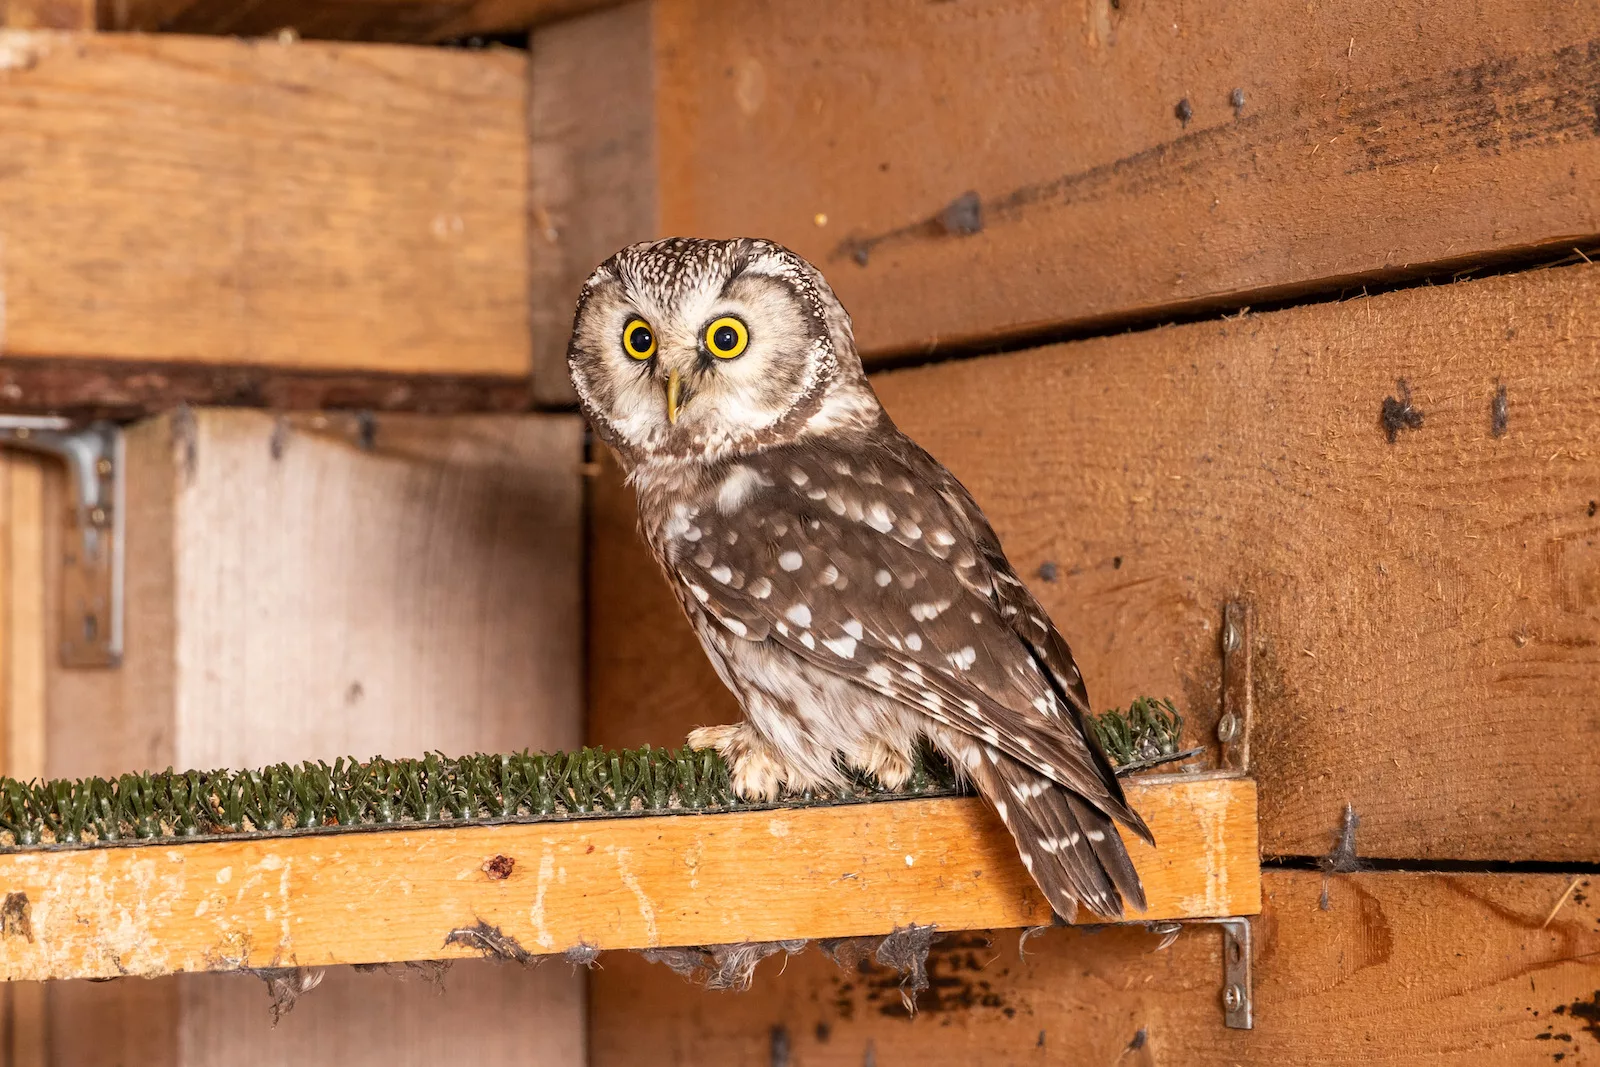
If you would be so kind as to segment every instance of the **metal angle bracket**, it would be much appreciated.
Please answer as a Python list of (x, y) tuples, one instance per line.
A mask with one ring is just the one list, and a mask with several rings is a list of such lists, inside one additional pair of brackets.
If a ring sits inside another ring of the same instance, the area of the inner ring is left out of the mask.
[(1248, 773), (1250, 764), (1250, 746), (1254, 715), (1253, 652), (1255, 642), (1253, 609), (1249, 601), (1239, 600), (1225, 603), (1221, 636), (1222, 664), (1222, 707), (1217, 729), (1222, 767), (1241, 773)]
[(119, 666), (123, 650), (124, 528), (124, 441), (121, 429), (104, 421), (81, 426), (60, 417), (0, 416), (0, 447), (20, 448), (58, 458), (66, 464), (74, 506), (65, 510), (60, 602), (62, 615), (60, 658), (65, 667), (103, 668)]
[(1252, 973), (1253, 949), (1250, 919), (1243, 917), (1185, 919), (1186, 923), (1218, 925), (1222, 935), (1222, 953), (1223, 971), (1220, 1001), (1223, 1009), (1224, 1024), (1227, 1028), (1253, 1030), (1253, 996)]

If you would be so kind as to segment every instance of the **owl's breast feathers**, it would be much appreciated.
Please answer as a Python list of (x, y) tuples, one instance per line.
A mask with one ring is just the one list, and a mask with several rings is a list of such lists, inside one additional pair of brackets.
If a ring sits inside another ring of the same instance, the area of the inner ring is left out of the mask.
[[(1024, 860), (1034, 869), (1015, 813), (994, 792), (1009, 789), (1019, 800), (1037, 796), (1053, 781), (1071, 794), (1057, 821), (1033, 829), (1049, 846), (1077, 844), (1081, 832), (1098, 843), (1109, 815), (1150, 841), (1146, 825), (1127, 804), (1119, 782), (1089, 731), (1087, 694), (1068, 647), (1009, 565), (988, 522), (960, 482), (910, 440), (889, 427), (841, 446), (812, 439), (705, 468), (689, 492), (654, 493), (641, 484), (642, 526), (691, 615), (739, 640), (772, 643), (813, 666), (850, 680), (979, 743), (990, 764), (965, 767), (1024, 845)], [(1137, 880), (1118, 841), (1105, 863), (1124, 895), (1142, 901)], [(1116, 902), (1079, 884), (1085, 880), (1106, 889), (1104, 874), (1080, 872), (1073, 888), (1099, 910)]]

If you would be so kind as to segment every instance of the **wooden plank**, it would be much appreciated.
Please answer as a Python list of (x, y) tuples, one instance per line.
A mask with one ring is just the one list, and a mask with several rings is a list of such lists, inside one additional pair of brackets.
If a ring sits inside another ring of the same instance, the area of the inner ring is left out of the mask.
[[(7, 775), (25, 780), (43, 775), (45, 765), (45, 685), (47, 653), (43, 567), (45, 548), (45, 461), (38, 456), (0, 451), (0, 752), (0, 763)], [(45, 1067), (47, 1018), (44, 987), (27, 982), (8, 985), (3, 992), (5, 1062), (11, 1067)]]
[(578, 290), (596, 266), (620, 248), (658, 235), (655, 184), (647, 178), (656, 162), (651, 22), (653, 7), (649, 2), (637, 2), (543, 28), (531, 35), (529, 99), (533, 394), (542, 403), (576, 404), (565, 361)]
[[(190, 410), (133, 425), (127, 444), (127, 652), (119, 671), (67, 671), (49, 662), (49, 772), (55, 776), (116, 773), (138, 766), (257, 764), (279, 758), (573, 746), (580, 739), (580, 644), (570, 620), (579, 616), (581, 428), (574, 417), (274, 416), (248, 411)], [(307, 1001), (273, 1030), (260, 982), (203, 978), (49, 985), (49, 1042), (54, 1062), (97, 1067), (131, 1063), (193, 1067), (225, 1062), (251, 1067), (334, 1052), (353, 1065), (394, 1063), (450, 1041), (457, 1056), (497, 1063), (521, 1046), (528, 1062), (552, 1067), (582, 1058), (582, 980), (565, 967), (523, 971), (463, 960), (452, 971), (442, 1000), (426, 983), (333, 969)], [(65, 505), (54, 484), (46, 509)]]
[(0, 0), (0, 29), (95, 30), (96, 0)]
[(417, 375), (376, 372), (324, 372), (257, 366), (215, 366), (199, 364), (132, 362), (123, 360), (28, 358), (0, 357), (0, 403), (11, 412), (57, 413), (88, 419), (130, 421), (166, 412), (180, 406), (238, 406), (280, 411), (356, 410), (434, 414), (516, 414), (536, 408), (528, 379), (499, 376)]
[(242, 5), (230, 0), (101, 0), (107, 29), (247, 36), (271, 35), (288, 28), (304, 38), (424, 43), (481, 35), (504, 34), (564, 18), (611, 3), (616, 0), (335, 0), (270, 0)]
[(1456, 1067), (1583, 1063), (1597, 1051), (1595, 990), (1600, 984), (1600, 896), (1587, 884), (1546, 928), (1542, 923), (1570, 880), (1566, 875), (1446, 875), (1390, 873), (1324, 877), (1314, 872), (1266, 871), (1262, 915), (1255, 923), (1255, 1029), (1230, 1031), (1222, 1026), (1220, 937), (1206, 926), (1188, 926), (1169, 950), (1156, 951), (1158, 936), (1135, 927), (1053, 931), (1031, 940), (1020, 960), (1012, 933), (954, 938), (935, 948), (928, 962), (932, 986), (909, 1021), (899, 1001), (899, 974), (871, 965), (846, 973), (816, 953), (760, 966), (752, 993), (731, 997), (692, 986), (663, 967), (626, 955), (607, 956), (591, 982), (591, 1064), (619, 1067), (647, 1058), (666, 1067), (706, 1063), (766, 1063), (779, 1046), (807, 1067), (857, 1067), (863, 1064), (1068, 1063), (1221, 1067), (1291, 1064)]
[(635, 172), (660, 198), (659, 233), (777, 238), (822, 266), (855, 319), (858, 342), (874, 357), (977, 344), (1044, 331), (1123, 323), (1413, 276), (1417, 270), (1594, 241), (1600, 227), (1600, 149), (1591, 103), (1599, 87), (1600, 16), (1592, 4), (1529, 4), (1498, 0), (1461, 7), (1414, 0), (1374, 7), (1359, 0), (1285, 1), (1200, 9), (1172, 0), (1136, 4), (995, 0), (966, 3), (745, 3), (734, 18), (719, 0), (688, 0), (656, 7), (653, 34), (657, 167)]
[[(450, 935), (486, 923), (536, 955), (587, 946), (610, 949), (883, 934), (911, 922), (953, 929), (1048, 925), (1052, 914), (1018, 860), (1008, 834), (984, 802), (975, 798), (938, 798), (831, 807), (435, 829), (401, 829), (333, 835), (0, 855), (0, 884), (27, 897), (32, 936), (0, 938), (0, 977), (7, 980), (152, 975), (210, 970), (404, 961), (476, 955), (482, 947)], [(1131, 785), (1131, 797), (1162, 845), (1129, 844), (1155, 919), (1252, 913), (1260, 909), (1253, 784), (1240, 778)]]
[(522, 376), (528, 366), (525, 57), (519, 53), (318, 44), (265, 44), (237, 39), (39, 33), (0, 36), (0, 220), (0, 276), (5, 314), (0, 353), (10, 356), (262, 365), (303, 370)]
[[(953, 361), (874, 378), (890, 414), (973, 490), (1019, 568), (1072, 645), (1097, 708), (1146, 694), (1175, 696), (1200, 742), (1212, 738), (1220, 695), (1219, 629), (1224, 601), (1245, 595), (1256, 603), (1254, 774), (1261, 783), (1262, 845), (1267, 854), (1323, 855), (1332, 846), (1345, 802), (1354, 804), (1364, 856), (1594, 862), (1600, 825), (1600, 657), (1599, 456), (1591, 446), (1600, 414), (1600, 267), (1577, 266), (1074, 343), (989, 359)], [(590, 648), (591, 739), (606, 744), (678, 743), (688, 728), (738, 715), (629, 528), (627, 490), (596, 488)], [(1407, 391), (1423, 422), (1388, 441), (1380, 413)], [(1506, 420), (1498, 430), (1493, 410), (1503, 388)], [(1036, 577), (1045, 561), (1056, 564), (1054, 583)]]

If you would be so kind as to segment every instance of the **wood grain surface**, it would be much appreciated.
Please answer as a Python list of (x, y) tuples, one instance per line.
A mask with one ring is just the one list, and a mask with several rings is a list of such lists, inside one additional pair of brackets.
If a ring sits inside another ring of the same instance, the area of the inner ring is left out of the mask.
[[(1600, 267), (1578, 266), (1163, 329), (879, 375), (873, 380), (892, 416), (975, 492), (1017, 566), (1070, 641), (1098, 709), (1146, 695), (1175, 697), (1200, 743), (1211, 739), (1220, 697), (1219, 625), (1224, 601), (1248, 596), (1256, 605), (1254, 773), (1260, 782), (1263, 851), (1320, 856), (1331, 848), (1347, 801), (1361, 819), (1356, 847), (1365, 856), (1592, 862), (1600, 858), (1600, 461), (1593, 444), (1600, 392)], [(678, 743), (688, 728), (738, 716), (633, 531), (629, 492), (603, 480), (596, 487), (591, 525), (590, 739), (600, 744)]]
[(303, 369), (523, 376), (528, 368), (525, 55), (515, 53), (180, 37), (0, 31), (0, 355), (277, 366)]
[[(954, 929), (1048, 925), (1052, 918), (997, 817), (977, 798), (944, 798), (805, 809), (589, 820), (514, 826), (387, 830), (319, 836), (0, 855), (0, 879), (14, 904), (25, 895), (30, 934), (0, 937), (0, 979), (47, 979), (419, 960), (479, 955), (483, 946), (455, 932), (493, 927), (522, 953), (551, 954), (577, 947), (637, 948), (882, 934), (911, 923)], [(1129, 843), (1155, 919), (1254, 913), (1260, 908), (1253, 783), (1239, 778), (1130, 785), (1130, 799), (1147, 820), (1161, 848)]]
[(1592, 104), (1600, 85), (1600, 12), (1590, 3), (1365, 3), (1360, 0), (1285, 0), (1233, 5), (1044, 1), (743, 3), (733, 18), (720, 0), (658, 4), (653, 24), (661, 233), (766, 237), (783, 241), (822, 266), (855, 319), (858, 339), (870, 354), (910, 353), (1046, 330), (1153, 317), (1199, 306), (1243, 304), (1406, 275), (1422, 263), (1471, 265), (1485, 254), (1592, 241), (1600, 231), (1600, 142)]
[[(243, 4), (226, 0), (100, 0), (102, 29), (250, 36), (272, 35), (289, 28), (301, 37), (391, 42), (430, 42), (477, 35), (512, 33), (545, 22), (567, 18), (616, 0), (259, 0)], [(34, 3), (64, 3), (68, 0), (29, 0)]]
[(735, 996), (691, 986), (665, 968), (625, 954), (608, 955), (591, 983), (590, 1035), (593, 1067), (620, 1067), (647, 1059), (667, 1065), (788, 1062), (799, 1067), (1000, 1064), (1106, 1064), (1121, 1067), (1540, 1067), (1589, 1063), (1600, 1054), (1600, 880), (1584, 880), (1548, 926), (1543, 923), (1571, 881), (1564, 875), (1449, 875), (1378, 873), (1326, 877), (1314, 872), (1266, 871), (1262, 914), (1255, 922), (1255, 1029), (1239, 1032), (1222, 1026), (1220, 937), (1212, 927), (1189, 925), (1170, 948), (1158, 951), (1159, 937), (1136, 927), (1052, 931), (1030, 940), (1020, 960), (1014, 932), (954, 936), (935, 948), (928, 963), (931, 987), (910, 1019), (900, 1004), (898, 973), (871, 965), (846, 973), (817, 953), (760, 965), (753, 993)]

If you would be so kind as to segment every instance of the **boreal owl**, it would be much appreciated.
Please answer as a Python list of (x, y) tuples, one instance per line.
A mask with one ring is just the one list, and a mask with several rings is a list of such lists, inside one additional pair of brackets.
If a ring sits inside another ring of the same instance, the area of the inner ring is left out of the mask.
[(851, 320), (817, 268), (769, 240), (670, 239), (627, 247), (600, 266), (581, 289), (567, 358), (575, 390), (596, 434), (613, 449), (637, 494), (640, 528), (721, 678), (743, 704), (744, 722), (695, 730), (688, 743), (717, 749), (729, 763), (735, 792), (750, 799), (838, 787), (851, 767), (869, 771), (890, 789), (905, 784), (923, 738), (943, 754), (994, 808), (1016, 840), (1022, 861), (1057, 913), (1073, 918), (1080, 902), (1104, 917), (1121, 917), (1124, 900), (1143, 911), (1144, 893), (1113, 820), (1151, 841), (1093, 735), (1084, 683), (1066, 643), (1010, 565), (993, 530), (965, 487), (890, 421), (866, 377), (854, 344)]

